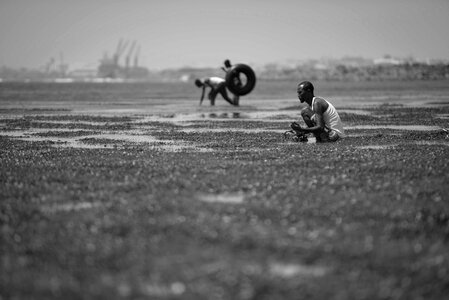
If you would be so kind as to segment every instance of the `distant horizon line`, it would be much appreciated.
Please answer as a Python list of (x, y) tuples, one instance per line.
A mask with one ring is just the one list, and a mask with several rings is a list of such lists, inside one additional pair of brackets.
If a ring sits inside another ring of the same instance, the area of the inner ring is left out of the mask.
[[(238, 63), (246, 63), (254, 66), (261, 67), (273, 64), (276, 65), (281, 65), (297, 63), (318, 62), (335, 62), (349, 60), (358, 60), (375, 62), (377, 60), (387, 59), (396, 60), (402, 63), (410, 62), (427, 63), (427, 64), (434, 63), (449, 63), (449, 58), (437, 58), (433, 57), (419, 58), (411, 55), (403, 56), (398, 56), (386, 54), (376, 58), (360, 56), (361, 55), (344, 55), (339, 57), (325, 56), (318, 58), (287, 58), (276, 61), (258, 62), (245, 61), (245, 62), (238, 61)], [(157, 71), (190, 68), (218, 68), (221, 66), (218, 62), (216, 65), (199, 63), (187, 64), (174, 66), (152, 67), (147, 64), (140, 64), (137, 66)], [(96, 62), (71, 62), (73, 63), (66, 62), (63, 64), (55, 64), (55, 66), (76, 66), (73, 68), (68, 68), (72, 70), (95, 68), (99, 67), (101, 59)], [(38, 66), (18, 66), (16, 67), (3, 64), (0, 68), (7, 68), (15, 70), (19, 70), (23, 69), (28, 70), (39, 70), (46, 67), (45, 64)], [(124, 65), (119, 63), (119, 67)], [(223, 63), (226, 58), (224, 58), (222, 62)]]

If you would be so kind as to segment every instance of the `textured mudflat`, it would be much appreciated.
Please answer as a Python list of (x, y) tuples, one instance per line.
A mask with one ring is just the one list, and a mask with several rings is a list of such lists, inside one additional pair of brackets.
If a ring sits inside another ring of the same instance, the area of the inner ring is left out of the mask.
[(449, 271), (449, 207), (447, 198), (449, 177), (449, 140), (442, 128), (447, 127), (448, 106), (427, 107), (422, 114), (413, 113), (404, 105), (375, 105), (346, 111), (341, 115), (348, 128), (348, 137), (336, 143), (323, 144), (299, 143), (283, 139), (282, 133), (297, 114), (295, 110), (279, 108), (262, 114), (248, 109), (241, 111), (219, 109), (181, 114), (161, 113), (112, 117), (59, 112), (50, 114), (5, 115), (0, 121), (0, 199), (1, 247), (0, 289), (4, 298), (77, 299), (344, 299), (443, 299), (447, 294)]

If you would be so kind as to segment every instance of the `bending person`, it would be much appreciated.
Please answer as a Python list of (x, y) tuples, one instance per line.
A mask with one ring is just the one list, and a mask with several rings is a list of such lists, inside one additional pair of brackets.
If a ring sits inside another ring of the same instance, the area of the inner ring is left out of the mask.
[(233, 94), (234, 98), (232, 99), (229, 97), (226, 88), (226, 81), (219, 77), (211, 77), (200, 80), (196, 78), (195, 84), (198, 88), (202, 87), (202, 93), (200, 101), (200, 105), (202, 104), (205, 94), (206, 87), (210, 87), (210, 91), (208, 95), (210, 101), (212, 106), (215, 105), (215, 99), (219, 93), (226, 101), (232, 105), (237, 106), (239, 105), (239, 96)]

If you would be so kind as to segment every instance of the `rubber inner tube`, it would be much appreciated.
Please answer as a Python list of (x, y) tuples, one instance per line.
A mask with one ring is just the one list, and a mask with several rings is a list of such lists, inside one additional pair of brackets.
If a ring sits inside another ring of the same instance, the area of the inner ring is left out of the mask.
[(256, 77), (254, 72), (251, 67), (245, 64), (237, 64), (227, 72), (226, 76), (226, 80), (227, 88), (233, 93), (237, 95), (242, 96), (249, 94), (254, 88), (256, 83)]

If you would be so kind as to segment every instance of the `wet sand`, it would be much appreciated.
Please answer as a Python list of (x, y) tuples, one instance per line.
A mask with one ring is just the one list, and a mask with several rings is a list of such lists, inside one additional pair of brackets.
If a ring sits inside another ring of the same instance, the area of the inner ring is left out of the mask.
[[(215, 107), (192, 105), (191, 101), (176, 101), (176, 103), (155, 104), (142, 109), (119, 109), (113, 108), (98, 110), (90, 108), (74, 109), (67, 114), (45, 114), (45, 105), (41, 104), (40, 108), (44, 113), (37, 114), (38, 119), (33, 119), (33, 114), (16, 115), (12, 109), (10, 114), (2, 114), (3, 120), (0, 125), (7, 129), (6, 120), (13, 120), (35, 122), (38, 128), (5, 130), (0, 134), (18, 139), (32, 142), (45, 141), (53, 143), (57, 147), (94, 148), (111, 148), (123, 145), (127, 143), (155, 146), (168, 151), (177, 151), (187, 149), (195, 149), (199, 151), (211, 151), (205, 146), (180, 140), (160, 139), (156, 136), (152, 135), (152, 131), (162, 131), (167, 126), (179, 132), (198, 134), (205, 133), (231, 132), (245, 134), (253, 134), (267, 132), (276, 133), (280, 135), (288, 129), (291, 121), (298, 120), (298, 112), (301, 106), (297, 100), (272, 101), (268, 100), (258, 101), (253, 100), (249, 106), (234, 107), (222, 104)], [(394, 124), (399, 122), (393, 119), (390, 112), (405, 107), (399, 103), (390, 103), (387, 112), (378, 113), (383, 104), (370, 102), (362, 104), (359, 102), (357, 106), (350, 104), (354, 109), (343, 109), (339, 111), (345, 119), (345, 115), (350, 115), (352, 121), (364, 116), (372, 117), (367, 124), (352, 124), (346, 120), (345, 128), (350, 136), (363, 136), (360, 131), (365, 131), (365, 135), (376, 134), (378, 130), (395, 132), (400, 131), (436, 132), (441, 131), (442, 126), (415, 124)], [(429, 106), (424, 102), (414, 106), (417, 110), (434, 107), (438, 103), (432, 102)], [(127, 129), (107, 129), (111, 124), (126, 125)], [(434, 119), (445, 120), (444, 113), (441, 117), (435, 114)], [(309, 143), (315, 143), (314, 137), (309, 135)], [(106, 143), (94, 143), (98, 140)], [(422, 144), (427, 141), (415, 141)], [(102, 119), (109, 118), (109, 122)], [(126, 117), (125, 121), (119, 118)], [(78, 131), (78, 134), (69, 133)], [(79, 131), (77, 127), (85, 131)], [(440, 107), (445, 108), (443, 103)], [(448, 144), (443, 141), (443, 145)], [(375, 149), (375, 145), (370, 148)], [(298, 109), (294, 110), (295, 105)]]

